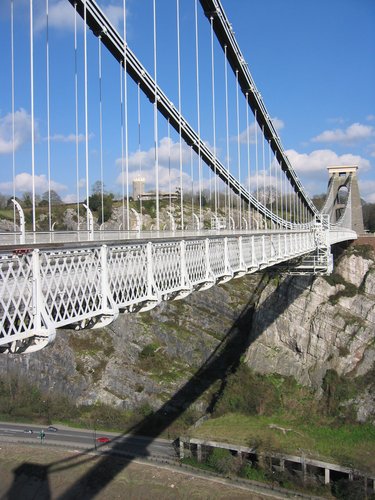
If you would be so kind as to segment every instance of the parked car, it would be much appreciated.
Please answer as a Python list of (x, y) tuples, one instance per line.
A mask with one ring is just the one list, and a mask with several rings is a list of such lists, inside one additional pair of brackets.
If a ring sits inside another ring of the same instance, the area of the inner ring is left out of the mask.
[(98, 437), (97, 440), (97, 442), (102, 443), (106, 443), (110, 442), (110, 439), (107, 437)]
[(57, 428), (53, 426), (49, 426), (47, 429), (47, 431), (52, 432), (57, 432), (58, 430)]
[(24, 433), (33, 434), (33, 430), (29, 429), (26, 429), (23, 431)]

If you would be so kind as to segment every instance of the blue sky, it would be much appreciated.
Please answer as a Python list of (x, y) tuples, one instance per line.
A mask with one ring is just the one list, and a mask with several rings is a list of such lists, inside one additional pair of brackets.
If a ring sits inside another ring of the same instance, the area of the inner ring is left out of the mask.
[[(342, 164), (358, 164), (361, 194), (367, 201), (375, 202), (375, 4), (372, 0), (282, 0), (222, 0), (223, 4), (255, 82), (276, 125), (290, 160), (311, 195), (324, 192), (328, 180), (326, 166)], [(10, 21), (10, 0), (2, 0), (0, 9), (0, 193), (11, 194), (14, 149), (17, 194), (31, 190), (31, 165), (29, 0), (15, 0), (15, 143), (12, 139)], [(51, 186), (67, 201), (74, 201), (76, 196), (74, 28), (74, 11), (67, 0), (49, 0)], [(104, 182), (108, 190), (120, 193), (126, 163), (121, 161), (127, 137), (129, 180), (140, 174), (146, 178), (148, 188), (152, 189), (154, 181), (153, 110), (146, 97), (140, 96), (141, 122), (138, 128), (138, 86), (128, 78), (128, 133), (121, 138), (120, 68), (103, 47), (102, 56), (102, 78), (103, 160)], [(256, 178), (255, 135), (252, 115), (246, 120), (246, 104), (242, 95), (239, 99), (239, 135), (237, 126), (235, 77), (230, 73), (228, 78), (229, 124), (227, 131), (225, 117), (225, 64), (221, 48), (214, 41), (215, 79), (215, 128), (213, 127), (210, 25), (199, 7), (199, 36), (200, 108), (202, 138), (212, 147), (215, 141), (218, 156), (244, 184), (249, 182), (247, 159), (247, 124), (250, 138), (250, 182), (254, 189)], [(47, 166), (46, 57), (45, 0), (34, 0), (35, 167), (37, 193), (47, 191)], [(178, 106), (176, 0), (157, 0), (157, 40), (158, 82), (173, 103)], [(180, 0), (181, 50), (181, 108), (185, 117), (197, 130), (194, 12), (194, 0)], [(88, 32), (89, 185), (101, 177), (99, 112), (98, 39)], [(153, 75), (152, 0), (127, 0), (127, 39), (130, 47), (148, 70)], [(178, 135), (173, 131), (168, 132), (168, 123), (160, 116), (158, 123), (160, 182), (164, 191), (179, 184), (180, 149)], [(85, 196), (85, 147), (83, 67), (83, 23), (78, 19), (78, 73), (79, 159), (80, 199)], [(188, 147), (181, 145), (184, 189), (197, 188), (198, 160)], [(271, 156), (258, 131), (258, 177), (272, 181), (276, 167), (269, 168)], [(122, 0), (100, 1), (99, 3), (122, 35), (123, 31)], [(204, 169), (204, 187), (209, 186), (209, 171)]]

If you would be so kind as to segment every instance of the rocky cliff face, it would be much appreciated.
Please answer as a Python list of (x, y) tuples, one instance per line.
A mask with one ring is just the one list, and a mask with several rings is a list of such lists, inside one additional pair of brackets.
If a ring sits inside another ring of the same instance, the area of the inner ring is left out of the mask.
[(262, 277), (253, 275), (191, 295), (182, 301), (164, 302), (152, 311), (136, 314), (123, 314), (110, 326), (101, 330), (74, 331), (70, 330), (58, 330), (55, 343), (45, 350), (29, 355), (0, 355), (0, 371), (5, 372), (17, 372), (36, 382), (43, 390), (54, 390), (68, 395), (80, 404), (93, 404), (98, 401), (124, 409), (129, 409), (146, 404), (156, 408), (168, 400), (170, 396), (190, 378), (218, 346), (243, 310), (251, 306), (253, 292)]
[[(327, 370), (335, 370), (339, 376), (360, 377), (370, 373), (375, 364), (375, 266), (374, 251), (368, 248), (352, 246), (336, 261), (334, 275), (327, 277), (289, 277), (282, 281), (273, 280), (262, 293), (257, 309), (254, 315), (251, 333), (252, 341), (246, 356), (246, 362), (256, 371), (262, 373), (278, 373), (285, 376), (292, 375), (302, 384), (311, 386), (319, 390)], [(357, 395), (354, 402), (357, 407), (357, 416), (359, 420), (372, 419), (375, 423), (375, 380), (364, 388), (362, 393)]]
[[(344, 253), (336, 263), (335, 274), (330, 277), (271, 277), (262, 280), (268, 283), (258, 297), (255, 291), (260, 289), (261, 275), (251, 275), (205, 291), (196, 293), (181, 301), (163, 303), (148, 313), (120, 315), (117, 321), (105, 329), (84, 331), (59, 330), (53, 346), (38, 353), (23, 356), (5, 355), (0, 356), (0, 369), (2, 373), (15, 372), (25, 376), (45, 390), (57, 391), (68, 395), (80, 404), (92, 404), (98, 401), (121, 408), (128, 409), (147, 404), (156, 408), (169, 399), (197, 370), (218, 346), (242, 312), (251, 309), (245, 329), (249, 346), (245, 355), (246, 362), (257, 372), (292, 375), (302, 384), (312, 386), (319, 391), (326, 371), (334, 370), (341, 376), (362, 377), (375, 367), (375, 260), (373, 251), (364, 252), (362, 247), (354, 247)], [(355, 398), (358, 420), (375, 420), (375, 383), (370, 381)], [(222, 374), (224, 378), (226, 367), (222, 366)], [(207, 400), (200, 402), (202, 410)]]

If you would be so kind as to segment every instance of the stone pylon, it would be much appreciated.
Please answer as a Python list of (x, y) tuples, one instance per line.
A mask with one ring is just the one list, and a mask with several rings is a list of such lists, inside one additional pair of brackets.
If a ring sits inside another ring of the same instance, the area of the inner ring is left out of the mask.
[(357, 175), (358, 166), (328, 166), (329, 178), (328, 191), (333, 190), (334, 202), (331, 214), (331, 223), (335, 223), (341, 216), (346, 204), (342, 199), (345, 191), (349, 188), (349, 194), (350, 198), (351, 206), (350, 228), (358, 233), (364, 233), (364, 227), (362, 209), (362, 205), (359, 190)]

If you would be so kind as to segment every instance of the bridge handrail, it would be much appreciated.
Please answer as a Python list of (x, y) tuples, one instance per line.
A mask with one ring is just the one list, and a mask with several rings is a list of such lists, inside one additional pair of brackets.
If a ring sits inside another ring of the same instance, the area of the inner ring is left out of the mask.
[[(50, 246), (5, 252), (0, 255), (0, 280), (2, 284), (2, 307), (0, 311), (0, 352), (30, 352), (43, 348), (54, 339), (56, 328), (74, 324), (77, 328), (100, 327), (112, 321), (121, 310), (136, 312), (153, 308), (163, 300), (182, 298), (197, 289), (205, 289), (243, 274), (255, 272), (269, 266), (302, 257), (316, 250), (316, 239), (314, 231), (279, 232), (275, 233), (196, 237), (181, 239), (179, 234), (168, 240), (142, 241), (90, 242), (60, 246)], [(325, 272), (324, 265), (319, 271)]]
[[(152, 240), (163, 241), (179, 239), (185, 239), (193, 237), (200, 239), (210, 237), (249, 236), (253, 235), (286, 234), (285, 230), (270, 229), (260, 230), (245, 230), (231, 229), (219, 230), (204, 229), (197, 231), (192, 230), (158, 231), (154, 231), (150, 230), (141, 232), (134, 230), (125, 231), (121, 230), (94, 230), (93, 233), (87, 230), (67, 231), (39, 232), (34, 232), (30, 231), (25, 233), (25, 244), (21, 244), (20, 238), (21, 232), (4, 232), (0, 233), (1, 244), (0, 248), (0, 252), (5, 252), (16, 247), (25, 248), (41, 248), (50, 246), (52, 244), (58, 245), (81, 244), (83, 245), (107, 242), (127, 242), (135, 241), (139, 242)], [(307, 233), (311, 231), (311, 228), (306, 227), (296, 229), (288, 230), (287, 234), (296, 233)], [(17, 235), (18, 240), (14, 240)]]

